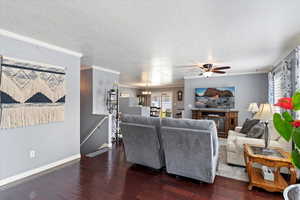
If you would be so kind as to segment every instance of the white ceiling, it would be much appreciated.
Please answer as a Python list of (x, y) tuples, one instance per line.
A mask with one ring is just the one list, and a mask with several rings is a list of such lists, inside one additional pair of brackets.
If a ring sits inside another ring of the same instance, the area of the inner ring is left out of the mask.
[(173, 66), (190, 64), (197, 62), (206, 62), (211, 60), (219, 64), (232, 66), (231, 73), (255, 72), (257, 70), (266, 70), (289, 51), (300, 43), (300, 0), (285, 1), (281, 0), (254, 0), (248, 1), (228, 0), (138, 0), (29, 0), (0, 0), (0, 28), (7, 30), (79, 52), (84, 53), (83, 64), (88, 65), (95, 65), (121, 71), (121, 84), (142, 85), (148, 81), (160, 85), (181, 80), (185, 76), (197, 73), (180, 70)]

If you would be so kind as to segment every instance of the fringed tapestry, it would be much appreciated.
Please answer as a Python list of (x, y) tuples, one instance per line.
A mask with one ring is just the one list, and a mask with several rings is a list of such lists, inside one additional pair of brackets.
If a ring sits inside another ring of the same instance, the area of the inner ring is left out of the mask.
[(42, 64), (18, 60), (0, 56), (1, 72), (0, 89), (1, 99), (0, 97), (1, 105), (0, 128), (10, 128), (23, 127), (54, 122), (64, 121), (65, 88), (65, 69), (61, 67), (53, 66)]

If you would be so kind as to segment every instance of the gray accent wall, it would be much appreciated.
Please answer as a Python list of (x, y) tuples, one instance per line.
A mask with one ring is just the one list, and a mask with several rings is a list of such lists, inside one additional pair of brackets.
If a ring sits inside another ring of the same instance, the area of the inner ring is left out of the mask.
[[(81, 85), (80, 90), (81, 100), (80, 105), (81, 103), (80, 111), (81, 109), (80, 118), (80, 142), (82, 142), (91, 132), (99, 123), (102, 119), (108, 115), (106, 104), (106, 94), (108, 90), (112, 88), (115, 82), (118, 82), (119, 75), (113, 73), (90, 68), (91, 69), (81, 70)], [(81, 147), (81, 153), (84, 154), (90, 153), (95, 151), (104, 144), (108, 142), (108, 119), (106, 119), (102, 125), (95, 131), (92, 137), (85, 143)]]
[(119, 77), (119, 75), (115, 73), (99, 70), (97, 69), (93, 69), (93, 89), (93, 114), (108, 114), (108, 113), (106, 105), (106, 99), (107, 91), (113, 88), (114, 88), (115, 83), (118, 83)]
[[(3, 36), (0, 36), (0, 54), (9, 57), (49, 64), (66, 67), (66, 92), (65, 115), (65, 122), (52, 123), (21, 128), (8, 129), (4, 130), (0, 130), (0, 155), (1, 159), (0, 166), (0, 179), (2, 179), (16, 175), (66, 158), (80, 153), (79, 142), (80, 144), (80, 58), (67, 54), (31, 44)], [(29, 151), (34, 150), (36, 155), (35, 158), (29, 158)]]
[(93, 85), (92, 87), (93, 79), (93, 72), (92, 68), (87, 70), (82, 70), (81, 73), (81, 79), (80, 94), (81, 96), (80, 101), (81, 105), (80, 108), (81, 112), (80, 119), (80, 141), (82, 142), (84, 139), (88, 134), (101, 120), (101, 119), (105, 117), (105, 115), (94, 115), (93, 112)]
[(189, 108), (189, 103), (194, 108), (195, 96), (195, 88), (221, 87), (235, 86), (236, 91), (235, 100), (235, 109), (239, 109), (239, 125), (242, 125), (245, 119), (251, 117), (251, 113), (247, 111), (248, 107), (251, 102), (263, 103), (268, 102), (268, 81), (267, 74), (250, 74), (246, 75), (225, 76), (219, 77), (202, 78), (190, 79), (185, 79), (184, 86), (184, 110), (185, 108), (184, 116), (187, 118), (191, 118), (191, 111)]
[(128, 97), (137, 97), (138, 93), (138, 89), (136, 88), (121, 87), (119, 88), (120, 94), (121, 97), (123, 93), (123, 95), (128, 95)]
[(121, 114), (128, 114), (135, 115), (146, 116), (150, 116), (150, 107), (140, 106), (138, 105), (139, 101), (140, 100), (136, 97), (120, 97), (119, 100), (119, 110)]

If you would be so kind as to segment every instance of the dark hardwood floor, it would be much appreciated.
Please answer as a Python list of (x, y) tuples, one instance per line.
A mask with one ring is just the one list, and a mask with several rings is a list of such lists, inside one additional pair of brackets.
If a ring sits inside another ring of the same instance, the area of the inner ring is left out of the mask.
[(79, 162), (72, 163), (58, 169), (30, 179), (1, 189), (0, 192), (0, 200), (103, 200), (132, 200), (136, 199), (151, 200), (227, 200), (260, 200), (264, 199), (273, 200), (282, 199), (281, 193), (269, 193), (256, 188), (252, 191), (247, 191), (247, 183), (242, 182), (222, 177), (216, 177), (215, 184), (207, 184), (183, 178), (175, 179), (177, 178), (164, 172), (156, 172), (144, 167), (130, 164), (125, 162), (125, 155), (121, 146), (114, 146), (112, 151), (102, 154), (94, 158), (84, 158)]

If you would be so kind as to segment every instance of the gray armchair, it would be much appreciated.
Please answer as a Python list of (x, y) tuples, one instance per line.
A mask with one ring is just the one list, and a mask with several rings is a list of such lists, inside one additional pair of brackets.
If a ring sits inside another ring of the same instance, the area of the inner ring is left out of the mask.
[(155, 118), (139, 116), (135, 115), (122, 115), (120, 126), (121, 128), (121, 132), (123, 136), (123, 140), (125, 151), (127, 161), (138, 164), (150, 167), (155, 169), (159, 169), (165, 166), (164, 154), (161, 143), (160, 128), (160, 123), (161, 123), (159, 118)]
[(209, 183), (213, 183), (216, 173), (218, 161), (218, 155), (219, 149), (216, 126), (214, 121), (208, 120), (173, 119), (169, 118), (164, 118), (162, 121), (162, 126), (161, 131), (166, 161), (166, 169), (168, 173), (182, 176), (198, 180)]

